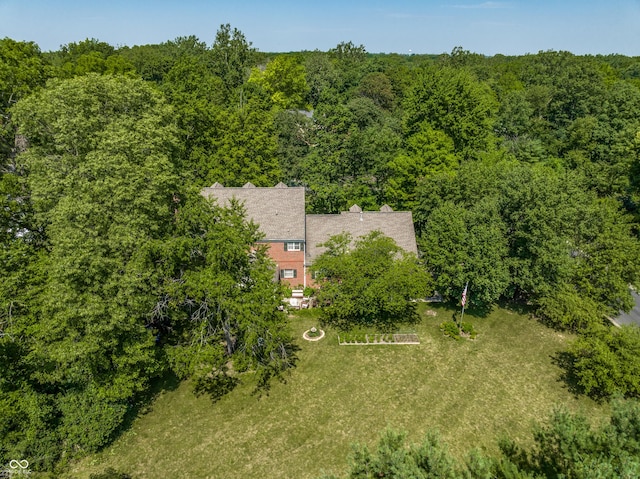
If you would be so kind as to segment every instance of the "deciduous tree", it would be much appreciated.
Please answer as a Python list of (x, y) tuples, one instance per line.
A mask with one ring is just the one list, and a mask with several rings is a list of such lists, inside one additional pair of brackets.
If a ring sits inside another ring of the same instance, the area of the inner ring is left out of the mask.
[(227, 98), (236, 100), (233, 95), (239, 87), (241, 87), (249, 76), (250, 71), (255, 53), (255, 49), (251, 47), (251, 42), (247, 41), (243, 33), (236, 28), (231, 28), (230, 24), (222, 24), (219, 28), (212, 46), (210, 52), (212, 62), (213, 72), (223, 80), (227, 94)]
[(497, 103), (493, 94), (487, 85), (477, 80), (471, 71), (443, 66), (442, 68), (427, 68), (420, 72), (404, 102), (406, 130), (408, 137), (418, 132), (426, 120), (434, 129), (442, 131), (453, 140), (456, 151), (465, 158), (473, 156), (474, 152), (489, 151), (493, 149), (495, 140), (493, 132)]
[(238, 379), (237, 373), (249, 370), (257, 372), (259, 387), (266, 387), (272, 377), (281, 375), (294, 364), (295, 357), (292, 351), (284, 314), (280, 310), (282, 292), (279, 283), (274, 281), (275, 267), (263, 246), (255, 244), (261, 237), (257, 225), (245, 221), (242, 206), (236, 203), (225, 209), (206, 201), (198, 195), (189, 199), (181, 209), (174, 238), (163, 246), (164, 252), (159, 256), (168, 258), (164, 292), (154, 310), (153, 325), (160, 333), (174, 370), (181, 377), (193, 377), (197, 391), (206, 391), (216, 398), (231, 389)]
[(354, 249), (348, 248), (352, 240), (351, 235), (345, 234), (332, 237), (326, 244), (328, 250), (317, 258), (312, 268), (319, 276), (319, 287), (318, 300), (323, 308), (323, 314), (328, 322), (347, 329), (359, 325), (369, 325), (392, 329), (397, 323), (415, 321), (415, 304), (411, 300), (428, 295), (431, 291), (431, 277), (418, 265), (416, 257), (401, 251), (394, 241), (378, 232), (373, 232), (356, 240)]
[(258, 68), (253, 68), (249, 81), (259, 84), (270, 96), (271, 100), (276, 107), (283, 109), (303, 109), (307, 108), (306, 100), (309, 90), (306, 80), (304, 66), (298, 62), (295, 57), (288, 55), (278, 55), (268, 63), (263, 71)]
[(571, 352), (575, 359), (574, 368), (580, 386), (584, 388), (586, 393), (600, 398), (607, 398), (616, 395), (640, 398), (640, 361), (638, 357), (640, 350), (640, 328), (633, 325), (619, 328), (600, 328), (578, 339), (572, 347)]
[[(48, 255), (41, 267), (46, 267), (47, 277), (38, 297), (42, 309), (31, 329), (27, 362), (33, 369), (27, 380), (37, 392), (37, 401), (48, 405), (47, 427), (58, 435), (60, 447), (69, 453), (79, 450), (96, 450), (112, 438), (137, 394), (145, 390), (150, 380), (162, 370), (153, 334), (145, 325), (162, 280), (148, 253), (170, 231), (174, 216), (174, 194), (178, 192), (178, 177), (174, 164), (175, 132), (172, 113), (158, 92), (140, 80), (92, 74), (65, 81), (52, 81), (47, 88), (20, 102), (14, 110), (21, 132), (30, 140), (30, 146), (24, 154), (36, 218), (46, 231)], [(25, 447), (34, 457), (40, 445), (37, 438), (31, 438)]]

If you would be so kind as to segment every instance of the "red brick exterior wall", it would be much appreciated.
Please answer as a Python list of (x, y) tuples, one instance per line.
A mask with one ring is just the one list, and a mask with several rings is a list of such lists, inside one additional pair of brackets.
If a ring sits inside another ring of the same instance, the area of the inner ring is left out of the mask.
[(282, 278), (279, 280), (293, 289), (299, 285), (303, 285), (305, 281), (304, 274), (304, 261), (305, 255), (304, 250), (304, 243), (301, 251), (284, 251), (284, 242), (270, 242), (266, 243), (269, 247), (268, 252), (270, 257), (276, 262), (277, 266), (278, 277), (280, 277), (280, 271), (284, 269), (292, 269), (296, 270), (296, 278)]
[(315, 288), (316, 286), (314, 279), (312, 278), (310, 269), (307, 269), (306, 280), (306, 286), (308, 287)]

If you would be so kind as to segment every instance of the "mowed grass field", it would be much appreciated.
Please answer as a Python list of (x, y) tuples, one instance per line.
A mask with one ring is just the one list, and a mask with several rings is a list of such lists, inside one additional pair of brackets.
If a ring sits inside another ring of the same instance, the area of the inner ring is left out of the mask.
[[(311, 314), (291, 318), (291, 327), (299, 347), (297, 368), (288, 375), (285, 383), (275, 382), (267, 395), (253, 395), (254, 384), (249, 376), (231, 393), (214, 403), (206, 396), (195, 397), (188, 382), (161, 393), (152, 404), (150, 411), (136, 419), (132, 426), (109, 448), (72, 465), (66, 477), (83, 478), (112, 466), (139, 478), (316, 478), (324, 472), (340, 473), (346, 470), (351, 443), (375, 445), (381, 431), (387, 427), (406, 431), (410, 441), (419, 441), (427, 430), (436, 429), (447, 442), (452, 452), (461, 456), (474, 447), (497, 454), (497, 440), (506, 435), (523, 443), (531, 443), (531, 425), (546, 419), (555, 406), (562, 405), (598, 420), (609, 411), (586, 398), (573, 396), (561, 379), (562, 371), (552, 358), (573, 339), (568, 335), (549, 329), (526, 316), (500, 307), (484, 318), (465, 313), (465, 319), (473, 323), (479, 334), (475, 341), (455, 341), (442, 335), (438, 326), (444, 320), (450, 319), (452, 311), (443, 306), (421, 305), (423, 321), (412, 329), (418, 333), (421, 345), (339, 346), (336, 331), (328, 329), (324, 339), (313, 343), (302, 340), (302, 332), (318, 323)], [(427, 309), (435, 311), (437, 316), (425, 315)]]

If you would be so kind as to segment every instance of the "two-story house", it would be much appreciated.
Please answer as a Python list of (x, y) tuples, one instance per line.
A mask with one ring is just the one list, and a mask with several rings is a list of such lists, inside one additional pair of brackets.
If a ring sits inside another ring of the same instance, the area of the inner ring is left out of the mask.
[(281, 183), (272, 188), (256, 187), (249, 182), (242, 187), (223, 187), (219, 182), (201, 191), (202, 196), (216, 199), (219, 205), (224, 206), (233, 198), (243, 203), (246, 210), (247, 218), (258, 224), (264, 236), (263, 242), (269, 246), (269, 254), (277, 266), (277, 278), (293, 287), (311, 285), (313, 282), (308, 273), (308, 268), (324, 250), (320, 245), (336, 234), (347, 232), (355, 239), (377, 230), (392, 239), (407, 252), (418, 253), (411, 211), (394, 212), (387, 204), (378, 211), (363, 211), (357, 205), (353, 205), (349, 211), (338, 214), (305, 214), (305, 187), (288, 187)]
[(304, 283), (305, 245), (305, 191), (303, 187), (288, 187), (281, 182), (273, 188), (257, 187), (249, 182), (242, 187), (224, 187), (220, 183), (216, 183), (210, 187), (204, 188), (200, 193), (206, 197), (216, 199), (220, 206), (227, 206), (232, 198), (239, 200), (245, 207), (247, 218), (253, 220), (259, 227), (264, 236), (263, 242), (269, 246), (269, 255), (277, 265), (277, 275), (283, 281), (293, 286)]

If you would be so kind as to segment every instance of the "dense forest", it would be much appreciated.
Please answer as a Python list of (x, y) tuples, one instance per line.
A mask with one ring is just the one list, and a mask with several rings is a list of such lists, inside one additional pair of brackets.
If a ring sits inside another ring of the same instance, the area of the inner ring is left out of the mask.
[(211, 46), (195, 37), (183, 37), (160, 44), (117, 48), (93, 38), (61, 46), (57, 52), (41, 52), (35, 43), (0, 39), (0, 464), (16, 457), (29, 457), (34, 470), (50, 469), (74, 456), (104, 447), (147, 399), (152, 382), (170, 372), (181, 378), (192, 377), (197, 389), (220, 395), (234, 386), (239, 371), (257, 371), (261, 388), (296, 364), (285, 317), (278, 309), (283, 294), (265, 250), (253, 247), (260, 236), (256, 225), (245, 221), (241, 204), (225, 209), (205, 202), (198, 190), (217, 181), (226, 186), (288, 184), (307, 188), (308, 213), (337, 213), (356, 203), (368, 211), (387, 204), (396, 210), (412, 210), (424, 269), (443, 298), (456, 302), (468, 280), (470, 304), (482, 310), (504, 300), (526, 305), (551, 326), (581, 334), (573, 350), (575, 372), (586, 392), (604, 398), (617, 394), (640, 398), (640, 336), (635, 328), (611, 329), (605, 319), (633, 306), (629, 286), (640, 284), (640, 57), (575, 55), (553, 50), (515, 57), (478, 55), (459, 48), (442, 55), (369, 54), (364, 47), (345, 42), (326, 52), (265, 53), (256, 51), (240, 31), (222, 24)]

